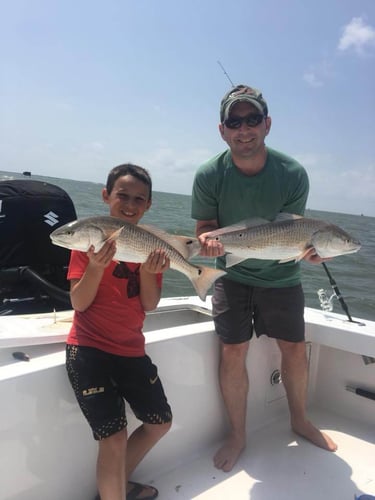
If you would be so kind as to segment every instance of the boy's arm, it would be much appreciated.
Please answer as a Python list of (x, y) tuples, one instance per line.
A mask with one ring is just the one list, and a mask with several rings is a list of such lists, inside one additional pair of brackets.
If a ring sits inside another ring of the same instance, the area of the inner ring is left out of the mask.
[(80, 279), (71, 279), (70, 294), (73, 309), (83, 313), (92, 303), (96, 297), (97, 291), (105, 269), (109, 265), (113, 258), (116, 251), (116, 246), (114, 241), (108, 241), (96, 254), (94, 247), (91, 247), (87, 253), (89, 260), (86, 270)]
[(144, 310), (149, 311), (155, 309), (159, 302), (161, 295), (161, 289), (158, 283), (157, 275), (166, 271), (170, 266), (170, 261), (163, 250), (155, 250), (149, 254), (148, 258), (140, 267), (140, 299)]

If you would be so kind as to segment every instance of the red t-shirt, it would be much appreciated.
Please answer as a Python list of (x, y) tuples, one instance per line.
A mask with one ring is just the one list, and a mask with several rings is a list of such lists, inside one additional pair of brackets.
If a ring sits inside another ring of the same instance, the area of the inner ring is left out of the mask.
[[(145, 341), (143, 333), (143, 326), (145, 315), (140, 299), (139, 294), (129, 299), (127, 289), (128, 279), (112, 275), (118, 263), (113, 261), (105, 270), (95, 298), (91, 305), (83, 312), (75, 311), (72, 326), (67, 339), (68, 344), (93, 347), (114, 354), (122, 356), (137, 357), (145, 355)], [(72, 251), (67, 276), (68, 280), (81, 278), (84, 273), (88, 263), (88, 258), (85, 252)], [(129, 270), (135, 272), (141, 264), (126, 263)], [(162, 281), (162, 274), (158, 274), (157, 278), (160, 288)], [(139, 284), (139, 274), (136, 275)]]

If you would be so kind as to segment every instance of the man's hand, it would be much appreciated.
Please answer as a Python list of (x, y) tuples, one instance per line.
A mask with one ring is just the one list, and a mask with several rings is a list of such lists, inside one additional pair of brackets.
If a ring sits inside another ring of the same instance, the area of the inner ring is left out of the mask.
[(331, 260), (331, 258), (321, 258), (316, 252), (315, 248), (312, 247), (304, 256), (303, 259), (311, 264), (320, 264), (323, 262), (325, 262)]
[(198, 236), (199, 241), (201, 245), (201, 250), (199, 255), (207, 257), (216, 257), (221, 256), (225, 254), (224, 246), (220, 241), (214, 240), (207, 240), (207, 235), (209, 235), (209, 232), (205, 232)]

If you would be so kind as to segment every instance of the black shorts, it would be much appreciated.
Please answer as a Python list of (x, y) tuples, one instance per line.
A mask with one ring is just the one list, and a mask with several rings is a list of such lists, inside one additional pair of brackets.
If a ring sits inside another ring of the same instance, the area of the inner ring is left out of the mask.
[(257, 336), (266, 335), (273, 338), (294, 342), (304, 341), (304, 294), (301, 285), (284, 288), (266, 288), (249, 286), (220, 277), (214, 284), (214, 293), (212, 298), (213, 316), (216, 331), (224, 344), (236, 344), (251, 340), (254, 328)]
[(136, 417), (145, 423), (154, 424), (169, 423), (172, 419), (171, 409), (167, 401), (156, 367), (148, 356), (140, 357), (124, 357), (115, 355), (90, 347), (77, 346), (67, 344), (66, 349), (66, 367), (70, 381), (81, 409), (93, 432), (95, 439), (100, 440), (122, 430), (127, 424), (124, 399), (128, 402)]

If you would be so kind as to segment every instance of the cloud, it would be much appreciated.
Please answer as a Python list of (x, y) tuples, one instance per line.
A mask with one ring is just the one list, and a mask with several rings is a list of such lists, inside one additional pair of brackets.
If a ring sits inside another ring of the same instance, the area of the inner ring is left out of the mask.
[(343, 33), (339, 41), (338, 48), (341, 51), (347, 51), (352, 49), (359, 55), (365, 54), (366, 48), (375, 47), (375, 30), (371, 25), (366, 25), (362, 17), (354, 17), (343, 29)]
[(100, 152), (104, 150), (104, 144), (98, 141), (94, 141), (86, 145), (88, 150), (90, 150), (96, 152)]
[(138, 161), (150, 171), (154, 182), (155, 190), (175, 193), (190, 194), (194, 176), (197, 169), (203, 162), (214, 155), (214, 152), (204, 149), (194, 149), (187, 151), (178, 151), (172, 148), (167, 145), (163, 145), (153, 151), (151, 151), (145, 155), (140, 155)]
[(303, 78), (310, 86), (315, 87), (319, 87), (323, 86), (323, 82), (319, 79), (317, 75), (311, 71), (304, 73)]
[(310, 193), (308, 203), (309, 208), (320, 210), (325, 210), (346, 213), (363, 213), (374, 216), (375, 214), (374, 191), (375, 193), (375, 165), (372, 161), (353, 167), (353, 165), (346, 165), (342, 160), (329, 153), (325, 154), (305, 153), (292, 155), (307, 169), (310, 180)]
[(149, 153), (147, 160), (156, 169), (168, 170), (169, 173), (178, 172), (183, 172), (190, 169), (192, 166), (196, 169), (200, 164), (212, 155), (212, 153), (204, 149), (193, 149), (187, 152), (175, 151), (173, 148), (167, 147), (161, 147)]
[(326, 58), (319, 63), (312, 65), (308, 68), (303, 75), (303, 79), (306, 83), (312, 87), (317, 88), (322, 87), (326, 81), (332, 77), (334, 73), (331, 64)]

